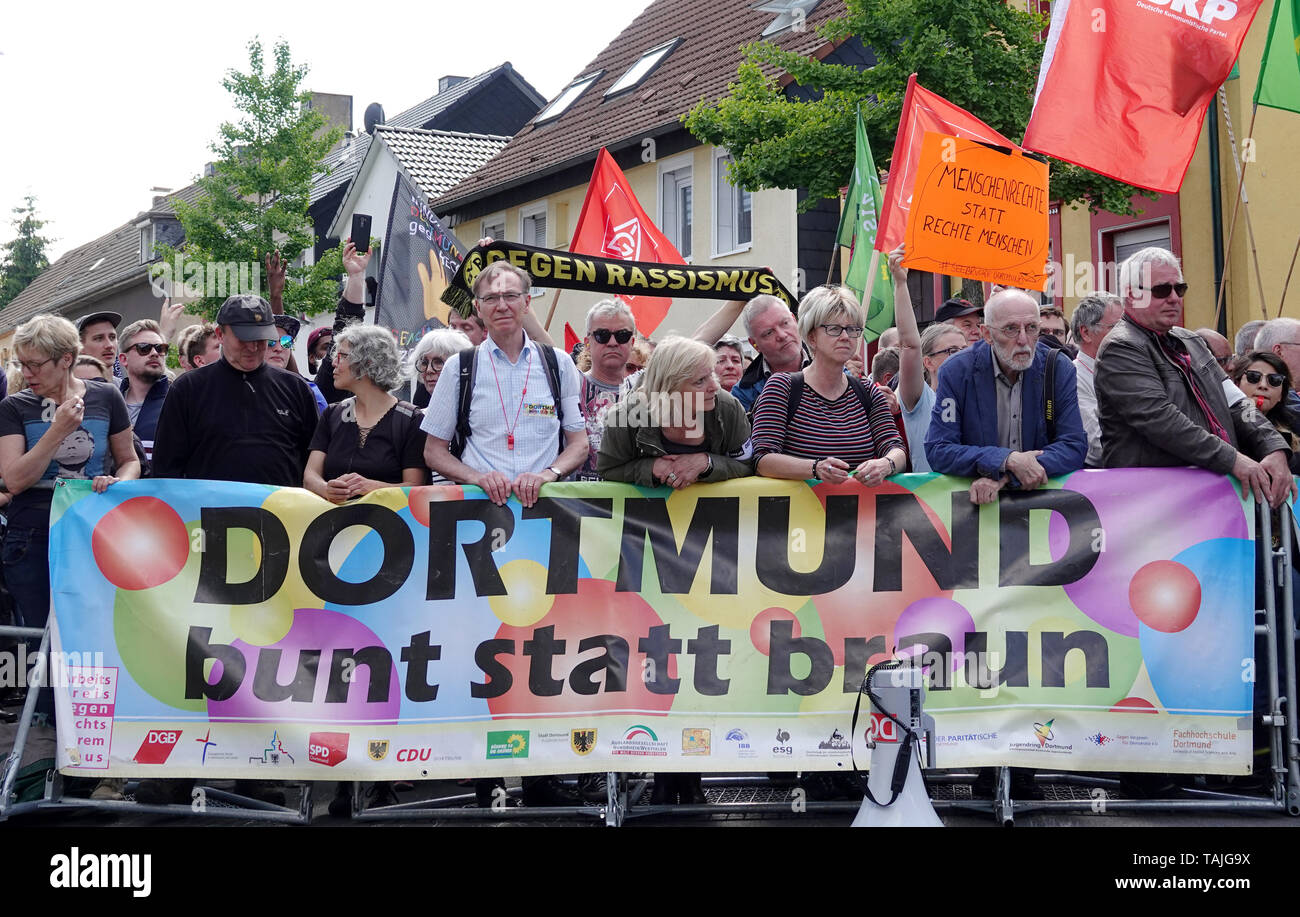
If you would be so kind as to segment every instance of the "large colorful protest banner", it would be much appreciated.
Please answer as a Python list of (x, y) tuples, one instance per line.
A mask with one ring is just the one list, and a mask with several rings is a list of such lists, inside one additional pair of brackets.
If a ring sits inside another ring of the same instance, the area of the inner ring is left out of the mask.
[(548, 485), (536, 506), (494, 505), (471, 487), (391, 488), (338, 507), (300, 489), (185, 481), (124, 482), (97, 496), (86, 482), (62, 482), (55, 491), (51, 527), (60, 770), (66, 774), (379, 780), (602, 771), (846, 770), (851, 739), (862, 763), (864, 735), (850, 735), (850, 714), (865, 668), (896, 649), (927, 664), (938, 766), (1020, 765), (1080, 770), (1249, 773), (1253, 586), (1252, 509), (1228, 479), (1188, 469), (1082, 471), (980, 508), (970, 503), (966, 481), (933, 475), (901, 475), (876, 488), (749, 479), (670, 492), (609, 483)]
[(1019, 150), (1001, 150), (974, 141), (927, 131), (923, 138), (907, 225), (906, 267), (1041, 291), (1046, 283), (1046, 265), (1049, 260), (1048, 165), (1023, 155)]

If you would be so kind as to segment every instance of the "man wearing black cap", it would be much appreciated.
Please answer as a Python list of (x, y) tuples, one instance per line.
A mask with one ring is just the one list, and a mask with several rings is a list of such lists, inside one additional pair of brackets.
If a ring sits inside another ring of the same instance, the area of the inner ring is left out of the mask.
[(947, 300), (936, 312), (934, 321), (952, 325), (960, 330), (966, 337), (969, 346), (981, 341), (982, 310), (965, 299), (952, 298)]
[(97, 311), (81, 317), (76, 322), (81, 342), (81, 353), (96, 357), (108, 367), (119, 380), (123, 377), (123, 370), (118, 363), (118, 350), (117, 329), (123, 319), (119, 313), (108, 311)]
[(222, 359), (178, 377), (168, 394), (158, 421), (154, 451), (154, 476), (254, 482), (282, 486), (301, 486), (308, 449), (318, 418), (312, 393), (301, 377), (266, 364), (267, 342), (280, 337), (268, 303), (259, 296), (240, 294), (225, 300), (217, 317)]

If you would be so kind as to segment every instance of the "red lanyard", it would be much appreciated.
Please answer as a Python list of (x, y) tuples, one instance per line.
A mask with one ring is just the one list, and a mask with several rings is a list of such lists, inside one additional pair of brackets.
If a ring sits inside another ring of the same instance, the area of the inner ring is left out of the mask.
[(501, 390), (494, 359), (489, 352), (489, 358), (493, 371), (503, 415), (503, 420), (507, 425), (507, 445), (509, 450), (513, 450), (515, 446), (514, 431), (517, 427), (523, 404), (526, 399), (527, 383), (531, 370), (531, 359), (532, 353), (529, 349), (527, 361), (523, 388), (521, 392), (521, 400), (513, 423), (509, 423), (503, 395)]

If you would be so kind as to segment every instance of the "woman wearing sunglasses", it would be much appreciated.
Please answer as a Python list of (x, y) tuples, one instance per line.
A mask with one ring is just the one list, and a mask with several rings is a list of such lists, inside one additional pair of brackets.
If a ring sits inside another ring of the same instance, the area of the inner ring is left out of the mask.
[[(283, 314), (275, 314), (272, 319), (280, 333), (279, 337), (268, 342), (266, 363), (300, 375), (294, 354), (294, 347), (301, 324), (297, 318)], [(324, 412), (329, 405), (314, 380), (306, 380), (315, 400), (318, 412)]]
[(1300, 425), (1300, 419), (1286, 406), (1286, 397), (1292, 386), (1288, 369), (1284, 361), (1272, 352), (1257, 351), (1250, 354), (1244, 359), (1233, 373), (1233, 381), (1286, 440), (1292, 451), (1290, 466), (1292, 473), (1300, 473), (1300, 438), (1296, 432)]

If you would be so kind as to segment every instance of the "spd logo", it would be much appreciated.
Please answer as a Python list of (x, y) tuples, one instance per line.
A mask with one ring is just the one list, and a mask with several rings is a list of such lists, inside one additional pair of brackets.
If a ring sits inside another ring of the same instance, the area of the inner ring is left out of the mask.
[(181, 730), (150, 730), (143, 741), (134, 758), (134, 763), (145, 764), (164, 764), (179, 740), (181, 734)]
[(897, 724), (881, 713), (872, 712), (866, 735), (867, 744), (869, 745), (873, 742), (892, 743), (897, 743), (899, 739)]
[(309, 761), (332, 767), (346, 760), (350, 734), (345, 733), (325, 732), (312, 732), (309, 737), (308, 749), (309, 755)]

